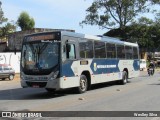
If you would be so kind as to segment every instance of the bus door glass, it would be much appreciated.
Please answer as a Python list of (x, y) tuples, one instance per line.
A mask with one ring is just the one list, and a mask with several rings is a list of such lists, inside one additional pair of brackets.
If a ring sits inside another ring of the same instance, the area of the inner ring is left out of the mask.
[(78, 38), (68, 37), (66, 36), (64, 37), (65, 41), (63, 47), (63, 57), (62, 55), (63, 61), (66, 60), (72, 60), (77, 59), (77, 55), (78, 57), (77, 53), (78, 49), (77, 45), (78, 43), (76, 39)]
[(67, 43), (66, 46), (66, 55), (67, 59), (76, 59), (75, 45), (74, 43)]

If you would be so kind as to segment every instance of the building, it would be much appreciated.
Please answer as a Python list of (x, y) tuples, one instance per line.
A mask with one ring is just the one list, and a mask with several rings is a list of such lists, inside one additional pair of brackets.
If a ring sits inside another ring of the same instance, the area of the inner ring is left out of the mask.
[(0, 42), (0, 52), (2, 52), (6, 51), (7, 46), (7, 42)]
[(23, 37), (28, 34), (31, 34), (41, 32), (56, 31), (68, 31), (75, 32), (75, 30), (61, 29), (52, 29), (38, 28), (33, 28), (35, 29), (25, 31), (21, 31), (12, 33), (8, 35), (8, 50), (10, 51), (14, 51), (16, 49), (18, 51), (20, 51), (22, 46)]

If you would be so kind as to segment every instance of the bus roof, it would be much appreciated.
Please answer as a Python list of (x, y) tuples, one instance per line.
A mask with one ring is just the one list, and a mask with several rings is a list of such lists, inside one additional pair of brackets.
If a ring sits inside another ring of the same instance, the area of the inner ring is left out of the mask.
[(133, 46), (138, 47), (138, 44), (136, 43), (134, 43), (122, 41), (120, 39), (112, 37), (104, 36), (97, 35), (99, 36), (97, 36), (85, 34), (78, 33), (72, 32), (65, 31), (61, 32), (64, 36), (65, 35), (76, 37), (84, 38), (92, 40), (102, 41), (111, 43), (122, 44), (130, 46)]
[(122, 41), (120, 39), (112, 37), (98, 35), (98, 36), (91, 35), (79, 33), (67, 31), (57, 31), (53, 32), (48, 32), (36, 33), (28, 35), (25, 36), (27, 36), (41, 34), (50, 33), (61, 32), (62, 35), (70, 36), (75, 37), (84, 38), (92, 40), (102, 41), (116, 44), (121, 44), (125, 45), (138, 47), (138, 44), (136, 43), (134, 43)]

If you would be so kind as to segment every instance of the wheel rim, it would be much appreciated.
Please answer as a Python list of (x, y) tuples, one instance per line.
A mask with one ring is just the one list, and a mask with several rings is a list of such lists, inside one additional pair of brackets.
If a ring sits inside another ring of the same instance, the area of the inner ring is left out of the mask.
[(125, 73), (124, 77), (124, 81), (123, 79), (124, 83), (127, 83), (127, 75)]
[(9, 78), (11, 80), (13, 80), (13, 75), (10, 75)]
[(86, 89), (86, 80), (85, 79), (81, 79), (80, 82), (80, 89), (83, 91), (87, 90)]

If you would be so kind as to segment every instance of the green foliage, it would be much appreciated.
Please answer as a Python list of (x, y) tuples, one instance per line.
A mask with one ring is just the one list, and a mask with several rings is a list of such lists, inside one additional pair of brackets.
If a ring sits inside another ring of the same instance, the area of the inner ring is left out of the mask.
[(22, 31), (29, 30), (33, 28), (34, 28), (35, 24), (34, 19), (30, 17), (28, 13), (26, 12), (22, 12), (19, 17), (17, 21), (18, 24)]
[(8, 34), (15, 31), (16, 29), (16, 25), (12, 22), (8, 22), (8, 19), (4, 17), (4, 15), (3, 11), (1, 7), (2, 4), (0, 0), (0, 40), (2, 41), (6, 41), (7, 39)]
[(93, 25), (97, 25), (101, 27), (101, 28), (105, 28), (110, 29), (114, 27), (118, 28), (122, 28), (126, 26), (128, 23), (133, 22), (133, 21), (139, 13), (145, 13), (149, 12), (149, 10), (148, 6), (150, 6), (154, 4), (158, 4), (159, 2), (159, 0), (94, 0), (94, 1), (90, 7), (86, 10), (87, 14), (85, 18), (80, 24), (81, 25), (86, 24)]
[[(79, 24), (81, 25), (85, 24), (92, 25), (97, 25), (102, 28), (111, 29), (110, 31), (104, 34), (105, 35), (113, 37), (117, 37), (123, 40), (131, 42), (138, 42), (139, 46), (142, 51), (156, 51), (160, 50), (159, 43), (160, 45), (160, 10), (159, 12), (152, 6), (158, 5), (159, 7), (160, 3), (160, 0), (94, 0), (91, 6), (86, 10), (87, 14), (84, 20)], [(149, 18), (143, 17), (139, 18), (138, 21), (134, 21), (139, 17), (139, 15), (144, 13), (151, 13), (155, 16), (155, 20), (147, 19)]]
[(8, 34), (14, 32), (16, 30), (16, 26), (15, 25), (11, 23), (7, 23), (7, 24), (2, 27), (1, 26), (0, 33), (0, 37), (3, 38), (7, 37)]
[(147, 51), (151, 52), (158, 51), (160, 50), (160, 23), (152, 21), (152, 20), (143, 17), (141, 18), (140, 18), (138, 22), (134, 22), (130, 25), (125, 27), (126, 28), (120, 29), (121, 28), (111, 30), (108, 32), (103, 35), (105, 35), (113, 37), (118, 37), (122, 39), (123, 40), (130, 42), (138, 42), (139, 46), (142, 52), (143, 51)]
[(3, 16), (3, 11), (0, 10), (0, 25), (2, 25), (5, 21), (6, 23), (8, 19)]
[(2, 4), (0, 0), (0, 27), (1, 27), (3, 23), (7, 21), (8, 19), (4, 17), (4, 15), (3, 11), (1, 7)]

